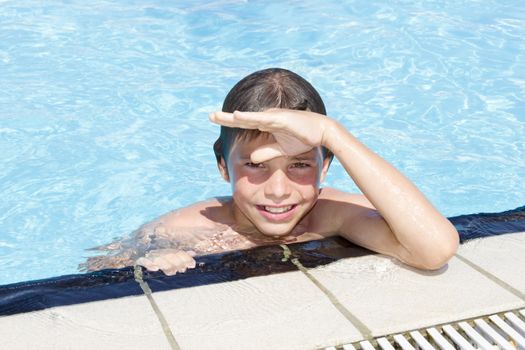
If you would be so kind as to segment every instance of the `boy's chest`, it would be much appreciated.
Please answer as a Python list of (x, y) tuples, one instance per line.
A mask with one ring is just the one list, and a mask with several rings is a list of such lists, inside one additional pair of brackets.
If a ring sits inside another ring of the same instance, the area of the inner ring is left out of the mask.
[[(312, 232), (302, 232), (277, 239), (254, 233), (241, 233), (234, 230), (230, 227), (225, 227), (221, 225), (213, 229), (208, 228), (203, 230), (193, 229), (190, 235), (191, 239), (186, 239), (182, 245), (184, 250), (193, 250), (198, 255), (202, 255), (218, 253), (229, 251), (250, 249), (259, 246), (265, 245), (286, 244), (291, 244), (324, 238), (320, 234)], [(188, 231), (185, 236), (188, 238)]]
[[(317, 213), (319, 208), (314, 208), (304, 219), (299, 222), (289, 235), (276, 239), (270, 236), (266, 236), (258, 232), (252, 227), (246, 227), (239, 229), (239, 225), (234, 219), (229, 216), (225, 217), (215, 214), (212, 220), (208, 217), (195, 220), (196, 226), (190, 227), (171, 227), (171, 231), (169, 235), (171, 239), (178, 242), (180, 247), (185, 250), (193, 250), (199, 255), (219, 253), (224, 251), (243, 250), (263, 245), (290, 244), (304, 242), (324, 238), (334, 234), (326, 233), (326, 220), (321, 219)], [(208, 212), (212, 211), (208, 208)]]
[(226, 251), (248, 249), (254, 247), (255, 245), (243, 236), (236, 232), (228, 228), (228, 229), (217, 227), (217, 229), (209, 232), (194, 242), (193, 248), (197, 254), (211, 254)]
[(209, 234), (194, 242), (193, 248), (197, 254), (210, 254), (228, 251), (239, 250), (243, 250), (265, 245), (286, 244), (290, 244), (303, 242), (325, 238), (326, 236), (316, 232), (300, 232), (277, 239), (254, 233), (241, 233), (229, 228), (225, 229), (223, 228)]

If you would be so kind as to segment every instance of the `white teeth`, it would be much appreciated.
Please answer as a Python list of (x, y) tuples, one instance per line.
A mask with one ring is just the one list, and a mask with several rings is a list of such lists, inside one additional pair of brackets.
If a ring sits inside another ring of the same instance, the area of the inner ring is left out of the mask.
[(292, 208), (292, 206), (280, 207), (270, 207), (266, 206), (265, 205), (264, 210), (273, 213), (282, 213), (288, 211)]

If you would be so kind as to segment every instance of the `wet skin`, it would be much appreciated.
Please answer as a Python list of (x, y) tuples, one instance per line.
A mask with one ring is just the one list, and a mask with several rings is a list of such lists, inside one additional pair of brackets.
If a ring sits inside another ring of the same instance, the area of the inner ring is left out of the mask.
[[(163, 270), (167, 275), (182, 271), (194, 263), (193, 256), (204, 251), (219, 251), (248, 248), (255, 245), (316, 239), (338, 234), (352, 242), (374, 251), (392, 256), (411, 266), (423, 269), (437, 269), (444, 265), (456, 252), (459, 240), (458, 234), (452, 224), (441, 215), (415, 186), (395, 168), (364, 145), (339, 123), (326, 116), (306, 111), (273, 109), (261, 112), (210, 113), (211, 122), (226, 126), (263, 131), (262, 135), (251, 140), (240, 140), (234, 144), (226, 160), (221, 159), (219, 169), (223, 178), (232, 184), (232, 198), (214, 199), (174, 211), (144, 226), (140, 235), (153, 242), (160, 236), (167, 242), (176, 242), (173, 248), (151, 249), (135, 262), (151, 270)], [(320, 146), (331, 150), (363, 194), (353, 194), (330, 188), (319, 189), (328, 168), (329, 161), (321, 158)]]
[(303, 153), (293, 156), (281, 156), (259, 163), (253, 162), (250, 157), (255, 151), (275, 142), (272, 134), (262, 134), (256, 138), (249, 141), (241, 141), (234, 143), (226, 164), (223, 160), (220, 166), (224, 178), (231, 183), (233, 202), (231, 203), (234, 220), (237, 224), (237, 229), (241, 231), (257, 232), (262, 235), (277, 238), (287, 236), (297, 227), (296, 231), (301, 231), (305, 224), (297, 226), (300, 222), (313, 207), (318, 199), (320, 182), (326, 173), (328, 162), (323, 160), (319, 146)]

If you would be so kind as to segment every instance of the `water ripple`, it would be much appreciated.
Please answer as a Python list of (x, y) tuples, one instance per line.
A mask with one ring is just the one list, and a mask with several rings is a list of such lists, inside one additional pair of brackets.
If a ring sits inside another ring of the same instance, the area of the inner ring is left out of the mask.
[[(88, 248), (110, 241), (113, 237), (127, 234), (144, 222), (174, 208), (215, 195), (228, 194), (229, 186), (220, 180), (211, 148), (219, 129), (207, 122), (207, 112), (219, 108), (228, 89), (244, 75), (267, 66), (282, 66), (296, 71), (312, 82), (324, 97), (328, 113), (411, 178), (446, 216), (482, 211), (501, 211), (525, 204), (523, 178), (525, 171), (525, 5), (518, 1), (457, 1), (453, 2), (397, 1), (386, 3), (322, 1), (264, 2), (226, 1), (177, 3), (161, 1), (54, 1), (5, 0), (0, 8), (0, 191), (3, 200), (0, 206), (0, 284), (73, 272)], [(326, 183), (347, 190), (358, 190), (339, 164), (334, 162)]]

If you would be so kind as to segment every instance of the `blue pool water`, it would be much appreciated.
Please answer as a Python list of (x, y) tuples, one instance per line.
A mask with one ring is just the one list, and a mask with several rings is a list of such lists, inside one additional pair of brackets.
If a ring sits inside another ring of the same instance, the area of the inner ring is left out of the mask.
[[(0, 284), (77, 272), (77, 265), (89, 255), (85, 248), (103, 244), (172, 209), (216, 195), (229, 194), (229, 186), (220, 180), (211, 147), (219, 128), (207, 122), (207, 112), (219, 109), (226, 93), (236, 81), (252, 71), (275, 66), (292, 69), (312, 82), (324, 99), (330, 116), (340, 121), (360, 139), (410, 177), (446, 216), (484, 211), (495, 212), (525, 205), (525, 3), (521, 1), (391, 1), (387, 4), (364, 1), (264, 1), (175, 2), (171, 1), (0, 1), (0, 269)], [(336, 161), (325, 184), (352, 191), (358, 190)]]

